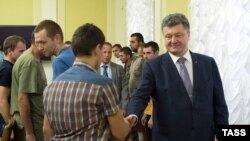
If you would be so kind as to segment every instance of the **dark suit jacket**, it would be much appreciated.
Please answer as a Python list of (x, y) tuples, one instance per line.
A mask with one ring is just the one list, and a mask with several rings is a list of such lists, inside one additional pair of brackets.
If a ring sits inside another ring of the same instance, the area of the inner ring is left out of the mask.
[(224, 96), (223, 88), (218, 69), (216, 64), (213, 58), (199, 54), (191, 53), (193, 64), (193, 104), (191, 101), (179, 74), (177, 69), (168, 52), (153, 60), (146, 62), (143, 69), (141, 82), (139, 87), (133, 95), (128, 105), (127, 114), (135, 114), (140, 117), (149, 100), (150, 96), (153, 98), (153, 130), (152, 135), (153, 141), (214, 141), (215, 129), (218, 124), (228, 124), (228, 111)]
[[(125, 110), (126, 109), (129, 98), (128, 91), (128, 82), (127, 82), (125, 77), (125, 73), (122, 66), (114, 63), (112, 62), (110, 62), (111, 71), (112, 79), (115, 84), (117, 87), (118, 92), (120, 96), (119, 98), (120, 100), (120, 104), (121, 108)], [(100, 69), (98, 71), (100, 74)]]

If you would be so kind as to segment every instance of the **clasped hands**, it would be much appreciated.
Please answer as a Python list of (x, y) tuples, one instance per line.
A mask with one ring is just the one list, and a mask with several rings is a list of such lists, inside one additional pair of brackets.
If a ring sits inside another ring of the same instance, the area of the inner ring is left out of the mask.
[(124, 118), (125, 123), (129, 124), (130, 128), (136, 127), (135, 126), (137, 123), (137, 119), (136, 115), (127, 115), (129, 116), (125, 117)]

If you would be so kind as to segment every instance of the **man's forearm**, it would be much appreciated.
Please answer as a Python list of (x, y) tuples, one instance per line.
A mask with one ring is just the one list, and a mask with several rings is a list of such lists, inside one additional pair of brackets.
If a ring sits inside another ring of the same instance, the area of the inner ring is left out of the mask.
[(10, 109), (9, 102), (7, 100), (3, 99), (1, 100), (0, 101), (0, 112), (2, 116), (3, 117), (5, 122), (6, 122), (7, 125), (8, 121), (9, 120), (11, 119), (10, 113)]
[(5, 87), (1, 86), (0, 87), (0, 112), (2, 116), (3, 117), (5, 122), (8, 123), (8, 120), (11, 118), (10, 113), (10, 106), (8, 100), (10, 96), (10, 88)]
[[(109, 116), (108, 115), (108, 120), (109, 124), (112, 134), (116, 139), (121, 140), (125, 140), (127, 136), (131, 130), (131, 125), (129, 121), (123, 117), (123, 114), (121, 110), (118, 111), (118, 112), (113, 115)], [(117, 130), (118, 129), (120, 130)]]
[(18, 105), (20, 114), (23, 124), (25, 131), (26, 134), (33, 134), (32, 122), (31, 121), (30, 105), (29, 98), (29, 94), (25, 93), (20, 93), (18, 96)]
[(46, 141), (50, 141), (53, 136), (53, 130), (50, 125), (47, 115), (45, 113), (44, 117), (43, 128), (44, 140)]

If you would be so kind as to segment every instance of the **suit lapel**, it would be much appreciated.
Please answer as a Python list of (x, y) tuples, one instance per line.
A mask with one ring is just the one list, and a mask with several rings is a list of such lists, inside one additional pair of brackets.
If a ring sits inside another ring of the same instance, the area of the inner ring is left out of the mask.
[(110, 62), (111, 72), (113, 82), (115, 79), (116, 74), (117, 76), (116, 71), (116, 66), (112, 63), (114, 62)]
[(199, 63), (196, 55), (190, 51), (191, 57), (192, 57), (193, 71), (193, 102), (194, 102), (198, 92), (199, 79), (198, 75), (199, 77)]
[[(188, 102), (189, 103), (192, 105), (192, 103), (185, 88), (184, 83), (183, 83), (178, 71), (175, 64), (174, 63), (170, 56), (168, 52), (167, 51), (166, 55), (163, 56), (162, 63), (162, 67), (164, 74), (164, 78), (166, 81), (165, 80), (166, 85), (165, 83), (165, 88), (169, 88), (170, 85), (173, 85), (174, 88), (176, 85), (176, 88), (181, 87), (182, 89), (181, 88), (181, 93), (185, 98)], [(169, 84), (170, 83), (172, 84)]]
[(170, 84), (168, 83), (177, 83), (178, 79), (175, 78), (178, 78), (178, 72), (175, 66), (175, 65), (172, 60), (169, 54), (170, 53), (167, 53), (163, 56), (161, 64), (164, 75), (164, 79), (167, 81), (165, 81), (166, 85), (165, 83), (165, 88), (169, 88)]

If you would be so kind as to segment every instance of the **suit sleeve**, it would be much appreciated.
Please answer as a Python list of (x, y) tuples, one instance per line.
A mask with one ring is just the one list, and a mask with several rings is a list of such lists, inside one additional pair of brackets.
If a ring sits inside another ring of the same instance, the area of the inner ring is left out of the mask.
[(225, 99), (223, 88), (222, 82), (220, 76), (216, 63), (213, 58), (212, 63), (213, 71), (214, 89), (213, 94), (214, 94), (213, 98), (214, 98), (213, 102), (214, 100), (214, 112), (215, 126), (220, 125), (227, 125), (228, 123), (228, 117), (229, 117), (227, 105)]
[(125, 71), (124, 73), (123, 68), (121, 68), (120, 72), (121, 71), (122, 80), (122, 84), (121, 99), (121, 108), (126, 111), (127, 106), (129, 99), (128, 84), (125, 74)]
[(148, 62), (146, 62), (143, 67), (142, 72), (141, 80), (139, 86), (134, 92), (128, 104), (127, 111), (127, 113), (128, 115), (133, 114), (137, 115), (137, 117), (141, 117), (145, 108), (146, 108), (147, 104), (148, 103), (150, 99), (150, 95), (153, 93), (155, 85), (154, 86), (155, 81), (152, 69)]

